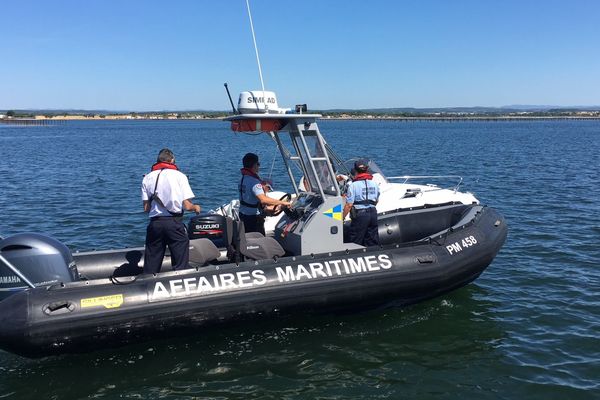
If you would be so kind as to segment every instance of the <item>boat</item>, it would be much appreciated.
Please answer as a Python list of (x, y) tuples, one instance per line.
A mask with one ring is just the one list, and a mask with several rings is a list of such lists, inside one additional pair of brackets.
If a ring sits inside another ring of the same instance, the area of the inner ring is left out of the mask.
[[(492, 208), (482, 205), (472, 194), (460, 192), (459, 187), (443, 188), (433, 184), (411, 184), (412, 177), (402, 177), (400, 182), (387, 178), (372, 161), (371, 166), (382, 191), (382, 200), (378, 208), (380, 246), (364, 247), (344, 240), (345, 222), (342, 217), (344, 182), (338, 176), (349, 176), (348, 163), (343, 163), (327, 143), (318, 126), (320, 115), (307, 113), (305, 106), (297, 106), (294, 111), (278, 108), (274, 92), (242, 92), (236, 113), (226, 119), (234, 132), (262, 133), (270, 137), (278, 149), (293, 188), (293, 193), (270, 193), (292, 199), (292, 207), (273, 217), (266, 236), (256, 233), (245, 233), (231, 203), (213, 212), (194, 217), (189, 221), (190, 247), (190, 269), (171, 271), (168, 252), (160, 274), (141, 275), (144, 247), (72, 253), (63, 243), (40, 233), (21, 233), (2, 239), (0, 247), (0, 348), (27, 357), (39, 357), (56, 354), (85, 352), (174, 335), (197, 334), (209, 326), (288, 314), (303, 314), (360, 310), (392, 304), (398, 306), (420, 302), (462, 287), (477, 278), (497, 255), (507, 237), (507, 225), (502, 215)], [(253, 107), (243, 109), (249, 100)]]

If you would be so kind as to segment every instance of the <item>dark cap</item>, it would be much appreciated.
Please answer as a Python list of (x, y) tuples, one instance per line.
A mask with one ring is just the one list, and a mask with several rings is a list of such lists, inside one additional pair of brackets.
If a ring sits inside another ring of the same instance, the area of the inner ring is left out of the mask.
[(253, 153), (248, 153), (246, 154), (245, 154), (242, 160), (243, 166), (246, 168), (252, 168), (253, 166), (259, 162), (259, 156)]
[(358, 159), (354, 164), (354, 168), (359, 172), (364, 172), (368, 171), (368, 169), (369, 161), (366, 159)]

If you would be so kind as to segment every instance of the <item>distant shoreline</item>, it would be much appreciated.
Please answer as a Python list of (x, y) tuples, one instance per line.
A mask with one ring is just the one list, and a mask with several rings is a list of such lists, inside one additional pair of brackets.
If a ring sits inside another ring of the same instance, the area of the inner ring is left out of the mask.
[[(330, 120), (335, 121), (400, 121), (405, 122), (428, 121), (450, 122), (463, 121), (539, 121), (562, 120), (600, 120), (600, 114), (598, 115), (553, 115), (537, 116), (529, 115), (466, 115), (444, 116), (397, 116), (391, 115), (385, 116), (367, 115), (369, 116), (353, 115), (333, 116), (329, 115), (325, 115), (320, 119), (324, 121)], [(63, 123), (69, 121), (159, 121), (167, 120), (168, 121), (186, 121), (221, 120), (231, 114), (225, 114), (217, 116), (188, 117), (178, 116), (171, 116), (167, 117), (157, 116), (150, 116), (113, 115), (99, 116), (67, 115), (60, 115), (49, 117), (41, 116), (37, 116), (33, 118), (20, 118), (16, 117), (0, 119), (0, 124), (23, 125), (49, 125), (55, 123)]]
[(517, 120), (521, 121), (532, 120), (600, 120), (600, 115), (596, 116), (451, 116), (447, 117), (443, 116), (428, 116), (406, 117), (393, 116), (387, 117), (323, 117), (322, 120), (373, 120), (380, 121), (384, 120), (397, 121), (494, 121)]

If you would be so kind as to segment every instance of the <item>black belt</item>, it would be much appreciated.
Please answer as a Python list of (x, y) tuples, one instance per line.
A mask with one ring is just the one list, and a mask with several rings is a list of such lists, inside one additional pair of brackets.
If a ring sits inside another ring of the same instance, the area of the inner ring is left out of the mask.
[(255, 204), (248, 203), (243, 200), (240, 197), (240, 204), (250, 208), (259, 208), (260, 206), (260, 202), (259, 202)]
[(182, 221), (183, 217), (183, 215), (178, 215), (174, 216), (159, 216), (151, 217), (150, 220), (153, 221), (162, 220), (166, 220), (173, 219), (177, 221)]
[(368, 199), (366, 200), (356, 201), (352, 204), (357, 205), (372, 205), (374, 206), (378, 203), (372, 200), (368, 200)]

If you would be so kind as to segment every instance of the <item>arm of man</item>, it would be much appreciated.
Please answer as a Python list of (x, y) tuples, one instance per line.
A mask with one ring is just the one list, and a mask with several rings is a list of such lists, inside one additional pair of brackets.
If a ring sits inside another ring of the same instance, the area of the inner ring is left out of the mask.
[(375, 187), (376, 185), (376, 191), (377, 193), (375, 201), (376, 205), (378, 204), (380, 195), (381, 195), (381, 193), (378, 185), (376, 183)]
[(343, 211), (343, 215), (342, 219), (344, 220), (350, 211), (353, 205), (354, 201), (354, 193), (352, 184), (350, 184), (345, 195), (345, 198), (346, 202), (344, 205)]
[(348, 214), (350, 211), (353, 205), (353, 203), (345, 203), (343, 211), (343, 218), (341, 219), (345, 219)]
[(283, 206), (288, 207), (292, 204), (289, 202), (287, 202), (275, 199), (269, 197), (265, 194), (264, 193), (262, 194), (257, 194), (256, 196), (262, 205), (271, 205), (276, 206), (280, 205)]
[(148, 195), (146, 187), (146, 180), (144, 177), (141, 188), (141, 192), (143, 203), (143, 209), (145, 213), (149, 213), (151, 206), (151, 202)]
[(252, 187), (252, 191), (254, 195), (263, 206), (281, 206), (290, 207), (291, 203), (278, 200), (271, 198), (265, 194), (265, 192), (261, 183), (258, 183)]
[(194, 204), (188, 199), (184, 199), (186, 200), (183, 200), (183, 206), (185, 210), (189, 211), (193, 211), (197, 214), (201, 213), (201, 209), (200, 205)]
[(187, 176), (183, 174), (179, 174), (181, 188), (185, 199), (182, 202), (183, 209), (187, 211), (193, 211), (197, 214), (199, 214), (201, 210), (200, 205), (194, 204), (191, 201), (195, 196), (191, 189)]

